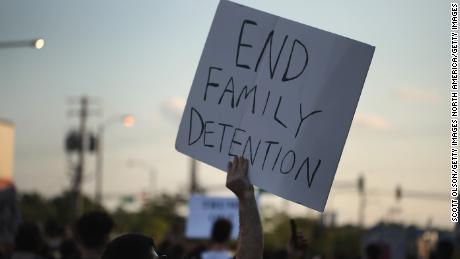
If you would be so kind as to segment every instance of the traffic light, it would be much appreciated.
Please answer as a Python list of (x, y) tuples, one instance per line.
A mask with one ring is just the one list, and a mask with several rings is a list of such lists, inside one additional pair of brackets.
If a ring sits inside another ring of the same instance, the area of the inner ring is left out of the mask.
[[(77, 152), (81, 150), (82, 149), (81, 144), (82, 144), (81, 137), (79, 132), (75, 130), (71, 130), (67, 135), (65, 142), (65, 150), (70, 153), (73, 152)], [(87, 151), (94, 152), (97, 150), (98, 146), (98, 141), (97, 137), (93, 134), (91, 133), (86, 134), (88, 146), (87, 144)]]
[(97, 151), (99, 142), (97, 137), (92, 134), (90, 134), (89, 139), (89, 150), (90, 152), (94, 152)]
[(71, 152), (80, 150), (81, 148), (81, 142), (79, 133), (75, 131), (70, 131), (67, 135), (65, 143), (65, 148), (67, 152)]
[(395, 197), (396, 195), (396, 200), (399, 201), (401, 200), (402, 196), (402, 190), (401, 186), (397, 186), (396, 188)]

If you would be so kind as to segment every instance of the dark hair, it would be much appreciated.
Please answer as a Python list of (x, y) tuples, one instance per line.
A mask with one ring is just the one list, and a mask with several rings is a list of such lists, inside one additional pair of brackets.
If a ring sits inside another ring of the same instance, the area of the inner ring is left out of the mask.
[(230, 238), (230, 237), (232, 230), (232, 224), (229, 220), (222, 218), (220, 218), (215, 221), (212, 229), (211, 238), (212, 241), (218, 243), (223, 243), (227, 242)]
[(376, 243), (371, 243), (367, 245), (365, 251), (366, 249), (366, 254), (367, 258), (372, 259), (379, 259), (382, 254), (382, 249), (380, 245)]
[(46, 237), (60, 237), (64, 236), (65, 232), (64, 228), (56, 219), (52, 218), (48, 218), (45, 223), (44, 232)]
[(102, 255), (101, 259), (152, 259), (153, 255), (152, 251), (154, 248), (154, 242), (152, 238), (143, 235), (137, 234), (125, 234), (111, 241), (107, 246), (105, 250)]
[(451, 241), (444, 239), (442, 240), (440, 240), (437, 245), (437, 254), (438, 258), (445, 259), (452, 258), (452, 257), (454, 253), (454, 249), (455, 249), (453, 244)]
[(69, 259), (78, 258), (80, 257), (77, 245), (74, 240), (70, 239), (66, 239), (62, 241), (59, 247), (59, 252), (61, 256), (61, 258)]
[(36, 223), (22, 223), (19, 227), (15, 239), (15, 244), (16, 250), (23, 251), (31, 252), (35, 253), (40, 252), (44, 244), (40, 231)]
[(106, 212), (98, 211), (83, 214), (77, 221), (75, 227), (75, 232), (77, 239), (85, 248), (92, 249), (96, 249), (105, 246), (106, 242), (108, 241), (109, 235), (115, 225), (110, 215), (109, 216)]

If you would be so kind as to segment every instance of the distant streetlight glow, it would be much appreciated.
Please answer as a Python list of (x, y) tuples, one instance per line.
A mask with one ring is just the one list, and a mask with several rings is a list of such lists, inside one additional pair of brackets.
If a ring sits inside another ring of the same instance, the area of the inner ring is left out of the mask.
[(128, 128), (133, 126), (135, 122), (135, 117), (129, 114), (124, 115), (119, 115), (111, 117), (107, 120), (98, 126), (97, 130), (97, 134), (98, 146), (96, 157), (96, 167), (95, 200), (97, 204), (102, 204), (103, 184), (103, 152), (104, 146), (103, 141), (103, 137), (105, 130), (108, 126), (114, 125), (122, 122), (124, 126)]
[(1, 49), (20, 48), (28, 48), (41, 49), (43, 48), (45, 44), (45, 40), (42, 38), (36, 38), (36, 39), (16, 40), (14, 40), (0, 41), (0, 51)]
[(35, 39), (34, 46), (36, 49), (40, 49), (44, 47), (45, 43), (45, 40), (41, 38), (40, 38), (36, 40)]
[(131, 115), (125, 115), (123, 118), (123, 123), (125, 127), (129, 127), (128, 128), (133, 126), (135, 122), (135, 118)]

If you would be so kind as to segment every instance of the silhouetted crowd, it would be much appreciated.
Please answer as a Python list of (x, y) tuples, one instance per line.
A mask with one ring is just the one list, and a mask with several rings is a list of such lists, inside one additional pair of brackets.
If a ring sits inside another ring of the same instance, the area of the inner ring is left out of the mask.
[[(140, 233), (119, 234), (113, 233), (115, 225), (114, 221), (108, 213), (101, 211), (95, 211), (84, 214), (78, 218), (70, 230), (61, 225), (55, 220), (48, 220), (42, 227), (35, 223), (22, 222), (17, 229), (13, 244), (9, 246), (2, 245), (0, 252), (0, 258), (17, 259), (154, 259), (159, 258), (182, 259), (259, 259), (263, 258), (274, 259), (301, 259), (310, 258), (308, 241), (304, 238), (302, 233), (293, 231), (290, 240), (286, 240), (286, 249), (269, 254), (263, 250), (263, 233), (253, 187), (250, 183), (247, 176), (248, 161), (242, 157), (229, 161), (226, 186), (238, 197), (239, 203), (240, 225), (236, 251), (231, 251), (230, 240), (233, 226), (230, 221), (220, 218), (215, 221), (208, 241), (204, 243), (181, 242), (177, 236), (184, 236), (173, 231), (158, 246), (152, 238)], [(366, 245), (363, 257), (370, 259), (383, 259), (392, 258), (389, 249), (384, 243), (371, 243)], [(453, 243), (443, 240), (438, 243), (429, 259), (446, 259), (453, 258), (455, 248)], [(345, 258), (338, 256), (338, 259)]]

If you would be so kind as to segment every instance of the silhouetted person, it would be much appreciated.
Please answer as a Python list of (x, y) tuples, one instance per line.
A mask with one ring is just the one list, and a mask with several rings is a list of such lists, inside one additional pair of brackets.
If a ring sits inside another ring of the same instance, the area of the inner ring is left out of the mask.
[[(254, 194), (254, 189), (248, 178), (248, 160), (241, 157), (234, 157), (234, 160), (228, 164), (228, 171), (226, 185), (238, 198), (239, 202), (240, 232), (236, 257), (238, 259), (262, 259), (263, 253), (263, 238), (262, 227)], [(162, 258), (157, 255), (154, 245), (153, 239), (137, 234), (128, 234), (115, 239), (109, 243), (102, 256), (102, 259), (149, 259)]]
[(451, 241), (447, 240), (443, 239), (445, 240), (440, 240), (437, 244), (437, 246), (435, 254), (435, 258), (438, 259), (448, 259), (453, 258), (454, 250), (454, 245)]
[(174, 258), (180, 259), (184, 257), (185, 252), (186, 252), (184, 247), (179, 243), (173, 243), (169, 241), (164, 241), (156, 250), (157, 254), (165, 255), (169, 258), (176, 259)]
[(376, 243), (371, 243), (367, 245), (365, 249), (366, 257), (368, 259), (381, 259), (383, 256), (383, 252), (384, 254), (383, 248), (380, 244)]
[[(291, 236), (291, 237), (288, 243), (286, 253), (287, 251), (287, 258), (290, 259), (303, 259), (307, 258), (307, 254), (309, 247), (309, 243), (307, 239), (305, 238), (303, 233), (299, 232), (300, 233), (297, 233), (295, 237), (296, 241), (294, 241), (294, 237)], [(286, 258), (284, 257), (277, 257), (280, 258)]]
[(204, 259), (228, 259), (232, 257), (232, 255), (229, 250), (229, 243), (231, 235), (232, 229), (232, 224), (229, 220), (222, 218), (215, 220), (211, 233), (211, 242), (210, 246), (208, 250), (202, 253), (201, 258)]
[(270, 251), (264, 251), (263, 259), (289, 259), (288, 254), (286, 250), (287, 249), (276, 249), (278, 250)]
[(15, 239), (15, 250), (12, 255), (11, 259), (43, 259), (40, 255), (44, 248), (44, 242), (39, 229), (37, 225), (33, 223), (24, 223), (19, 225), (17, 233)]
[(148, 259), (167, 258), (163, 256), (160, 256), (156, 253), (153, 239), (139, 234), (126, 234), (115, 239), (110, 242), (103, 253), (101, 259)]
[(48, 253), (52, 255), (55, 259), (60, 257), (60, 249), (61, 243), (65, 237), (65, 231), (64, 227), (55, 220), (56, 219), (51, 219), (51, 218), (46, 221), (44, 231), (44, 239), (48, 249)]
[(8, 180), (0, 179), (0, 221), (0, 226), (1, 230), (0, 237), (0, 258), (9, 257), (14, 249), (14, 244), (17, 233), (20, 218), (20, 214), (18, 206), (18, 201), (16, 189), (12, 182)]
[(59, 248), (60, 259), (80, 259), (79, 252), (77, 245), (74, 240), (70, 239), (66, 239), (62, 241)]
[(78, 220), (75, 225), (75, 234), (79, 250), (80, 250), (80, 255), (82, 259), (99, 259), (105, 247), (109, 241), (109, 236), (114, 226), (114, 223), (110, 215), (107, 214), (107, 213), (100, 211), (83, 214)]
[(199, 244), (199, 245), (194, 247), (192, 250), (188, 251), (187, 255), (183, 258), (186, 259), (200, 259), (201, 256), (203, 252), (207, 250), (207, 247), (203, 244)]
[(176, 220), (173, 219), (173, 223), (170, 227), (163, 239), (161, 243), (157, 247), (157, 252), (160, 254), (165, 255), (169, 258), (187, 259), (183, 257), (185, 257), (186, 251), (184, 245), (184, 240), (183, 236), (184, 230), (184, 226), (183, 221), (178, 219)]

